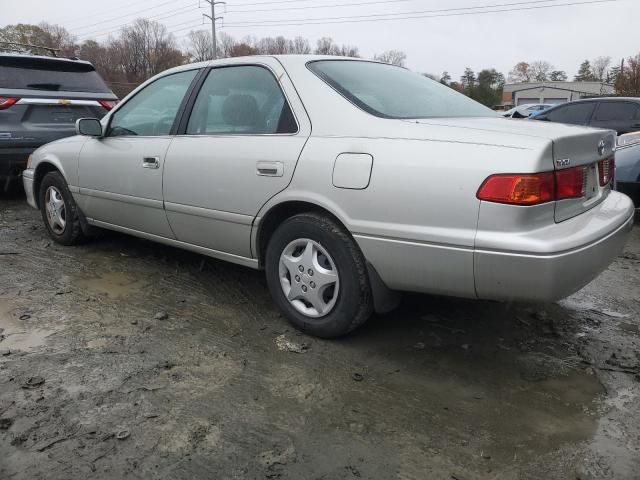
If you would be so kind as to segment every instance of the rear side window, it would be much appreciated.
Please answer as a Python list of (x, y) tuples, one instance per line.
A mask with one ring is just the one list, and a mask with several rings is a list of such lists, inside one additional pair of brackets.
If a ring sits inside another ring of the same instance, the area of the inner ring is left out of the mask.
[(450, 88), (423, 76), (400, 67), (375, 62), (343, 60), (322, 60), (308, 63), (308, 68), (349, 101), (368, 113), (382, 118), (409, 119), (441, 117), (496, 117), (496, 113), (483, 105)]
[(635, 104), (626, 102), (602, 102), (599, 106), (595, 118), (596, 121), (629, 121), (637, 118), (638, 108)]
[(190, 135), (224, 134), (243, 135), (288, 134), (297, 132), (297, 125), (287, 101), (274, 76), (268, 69), (258, 66), (235, 66), (212, 69), (208, 75), (196, 99), (187, 127), (186, 133)]
[(592, 115), (594, 108), (594, 103), (578, 103), (576, 104), (563, 106), (551, 111), (546, 115), (549, 120), (553, 122), (581, 125), (586, 124)]
[(39, 58), (0, 56), (0, 88), (35, 90), (111, 93), (111, 91), (96, 71), (92, 65), (80, 62)]

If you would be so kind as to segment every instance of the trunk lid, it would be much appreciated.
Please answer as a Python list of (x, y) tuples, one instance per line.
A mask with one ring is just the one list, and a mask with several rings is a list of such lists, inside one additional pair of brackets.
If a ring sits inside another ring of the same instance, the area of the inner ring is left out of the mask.
[[(442, 118), (410, 120), (411, 123), (457, 128), (463, 131), (486, 132), (488, 136), (495, 134), (505, 134), (511, 136), (533, 137), (549, 140), (552, 145), (552, 156), (545, 163), (545, 171), (557, 171), (575, 168), (584, 168), (584, 195), (580, 198), (564, 199), (555, 202), (555, 221), (560, 222), (585, 212), (605, 199), (611, 188), (611, 182), (604, 186), (600, 186), (599, 177), (599, 161), (612, 158), (615, 145), (616, 135), (614, 131), (530, 120), (498, 118)], [(511, 173), (507, 165), (504, 172), (494, 173)]]

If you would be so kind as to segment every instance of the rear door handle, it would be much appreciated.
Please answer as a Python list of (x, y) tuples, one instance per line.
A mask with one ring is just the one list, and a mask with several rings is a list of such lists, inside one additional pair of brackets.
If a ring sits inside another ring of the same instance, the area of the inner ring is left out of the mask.
[(282, 177), (284, 172), (284, 166), (282, 162), (275, 162), (261, 161), (256, 163), (257, 169), (256, 174), (259, 176), (265, 176)]
[(158, 169), (159, 167), (159, 157), (155, 156), (148, 156), (144, 157), (143, 156), (143, 160), (142, 164), (143, 168)]

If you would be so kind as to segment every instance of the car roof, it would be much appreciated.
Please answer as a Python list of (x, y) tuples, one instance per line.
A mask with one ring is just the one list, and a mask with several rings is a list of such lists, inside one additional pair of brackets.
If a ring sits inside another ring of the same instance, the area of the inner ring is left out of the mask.
[(61, 57), (57, 57), (41, 55), (35, 55), (20, 53), (0, 52), (0, 57), (19, 58), (23, 58), (33, 60), (40, 60), (48, 62), (58, 62), (79, 64), (83, 64), (93, 66), (89, 61), (82, 60), (75, 58)]
[(631, 102), (640, 103), (640, 98), (634, 97), (594, 97), (592, 98), (588, 98), (575, 100), (561, 104), (559, 105), (564, 105), (576, 103), (580, 103), (596, 101), (612, 101), (627, 102)]
[(234, 63), (241, 63), (244, 61), (253, 62), (268, 58), (271, 59), (276, 59), (285, 66), (305, 64), (312, 61), (325, 60), (333, 60), (356, 61), (385, 64), (387, 63), (362, 58), (339, 56), (308, 54), (286, 54), (284, 55), (258, 55), (234, 57), (229, 57), (222, 59), (212, 60), (182, 65), (170, 69), (160, 73), (160, 76), (167, 74), (195, 68), (201, 68), (210, 66), (223, 65), (228, 64), (231, 60)]

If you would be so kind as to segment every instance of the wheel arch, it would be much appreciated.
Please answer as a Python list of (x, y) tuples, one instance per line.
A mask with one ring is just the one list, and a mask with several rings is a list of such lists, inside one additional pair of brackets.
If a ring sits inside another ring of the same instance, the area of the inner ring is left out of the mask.
[(264, 260), (268, 243), (270, 238), (281, 223), (292, 216), (302, 213), (312, 212), (326, 215), (341, 225), (348, 232), (347, 224), (340, 217), (330, 209), (323, 205), (307, 199), (289, 199), (273, 204), (266, 209), (264, 214), (260, 216), (258, 222), (254, 226), (253, 251), (258, 260), (260, 268), (264, 268)]
[(44, 178), (48, 173), (53, 172), (58, 172), (66, 179), (65, 175), (59, 165), (47, 160), (44, 160), (37, 165), (34, 171), (33, 184), (33, 196), (36, 204), (39, 209), (40, 207), (40, 186)]
[[(254, 226), (254, 232), (252, 240), (252, 249), (258, 260), (259, 267), (264, 269), (264, 261), (267, 247), (269, 240), (279, 225), (288, 218), (299, 213), (310, 212), (320, 213), (328, 216), (340, 225), (351, 235), (346, 219), (346, 215), (337, 208), (332, 208), (325, 203), (305, 198), (289, 198), (262, 208), (266, 212), (258, 217), (259, 221)], [(400, 301), (400, 294), (389, 289), (381, 278), (374, 266), (365, 258), (368, 275), (373, 294), (374, 308), (377, 313), (386, 313), (396, 308)]]

